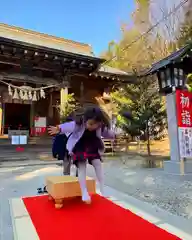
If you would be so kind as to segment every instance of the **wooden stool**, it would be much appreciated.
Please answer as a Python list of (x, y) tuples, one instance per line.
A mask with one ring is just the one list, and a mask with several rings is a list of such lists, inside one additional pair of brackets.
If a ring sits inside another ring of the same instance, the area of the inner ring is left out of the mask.
[[(46, 178), (46, 183), (47, 189), (49, 196), (49, 200), (54, 200), (55, 204), (55, 208), (59, 209), (63, 207), (63, 200), (66, 198), (76, 197), (81, 196), (81, 191), (80, 186), (78, 180), (78, 178), (73, 176), (52, 176)], [(96, 193), (96, 185), (95, 180), (88, 177), (86, 179), (88, 192), (93, 194)]]

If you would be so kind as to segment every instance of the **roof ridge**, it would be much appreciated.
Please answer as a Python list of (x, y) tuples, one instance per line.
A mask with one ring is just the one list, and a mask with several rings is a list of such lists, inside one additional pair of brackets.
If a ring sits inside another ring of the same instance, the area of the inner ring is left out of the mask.
[(11, 25), (10, 25), (3, 23), (0, 22), (0, 27), (3, 27), (12, 30), (25, 33), (26, 34), (35, 35), (41, 38), (45, 38), (50, 40), (62, 43), (62, 42), (65, 43), (70, 44), (74, 44), (78, 47), (85, 48), (89, 49), (90, 52), (92, 52), (92, 48), (90, 44), (83, 43), (67, 39), (60, 37), (55, 36), (40, 32), (34, 31), (35, 30), (26, 29), (24, 28)]

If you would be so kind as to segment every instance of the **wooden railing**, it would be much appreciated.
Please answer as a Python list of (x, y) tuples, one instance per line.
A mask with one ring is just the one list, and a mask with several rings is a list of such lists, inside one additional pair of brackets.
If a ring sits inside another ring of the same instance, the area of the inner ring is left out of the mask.
[(110, 139), (103, 139), (103, 140), (105, 147), (105, 152), (112, 153), (110, 154), (119, 153), (125, 153), (131, 151), (135, 151), (140, 152), (145, 148), (145, 144), (141, 142), (137, 142), (129, 141), (131, 140), (127, 137), (124, 137), (120, 136), (114, 140)]
[(105, 147), (105, 151), (106, 153), (110, 152), (110, 153), (114, 154), (114, 140), (108, 139), (103, 139), (103, 140)]

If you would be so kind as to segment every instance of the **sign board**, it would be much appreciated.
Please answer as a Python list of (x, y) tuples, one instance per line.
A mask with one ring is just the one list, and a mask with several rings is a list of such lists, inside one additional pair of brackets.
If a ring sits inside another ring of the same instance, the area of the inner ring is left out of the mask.
[(11, 138), (11, 144), (14, 145), (26, 145), (27, 143), (27, 136), (25, 135), (12, 135)]
[(47, 126), (46, 121), (46, 117), (35, 117), (34, 124), (35, 128), (46, 128), (46, 124)]
[(47, 124), (46, 117), (35, 117), (34, 122), (34, 128), (31, 129), (31, 134), (34, 136), (39, 136), (43, 135), (46, 131), (46, 126)]
[(29, 136), (29, 130), (8, 130), (8, 135), (10, 139), (11, 137), (12, 136), (17, 136), (22, 135)]
[(183, 158), (191, 158), (192, 156), (192, 128), (188, 128), (184, 127), (185, 128), (180, 127), (178, 128), (179, 134), (179, 142), (180, 152), (180, 156)]
[(26, 145), (27, 143), (27, 136), (25, 135), (20, 135), (19, 138), (19, 144), (22, 145)]
[(185, 90), (177, 90), (176, 93), (176, 98), (177, 118), (178, 128), (179, 140), (180, 156), (183, 158), (191, 158), (192, 156), (192, 93), (189, 92)]
[(189, 92), (184, 90), (177, 90), (176, 93), (176, 99), (177, 113), (178, 127), (192, 127), (192, 93)]
[(11, 137), (11, 144), (14, 145), (19, 145), (19, 136), (13, 135)]

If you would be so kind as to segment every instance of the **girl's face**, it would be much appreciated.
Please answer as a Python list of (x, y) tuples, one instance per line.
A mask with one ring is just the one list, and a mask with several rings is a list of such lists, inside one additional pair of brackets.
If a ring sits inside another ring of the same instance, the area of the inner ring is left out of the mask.
[(86, 129), (88, 129), (90, 131), (94, 131), (101, 127), (101, 123), (96, 121), (92, 119), (89, 119), (86, 123)]

